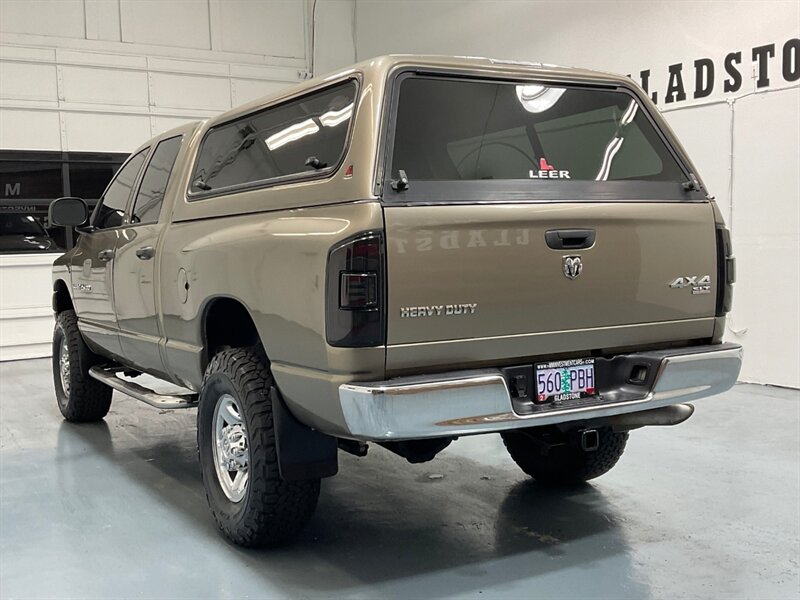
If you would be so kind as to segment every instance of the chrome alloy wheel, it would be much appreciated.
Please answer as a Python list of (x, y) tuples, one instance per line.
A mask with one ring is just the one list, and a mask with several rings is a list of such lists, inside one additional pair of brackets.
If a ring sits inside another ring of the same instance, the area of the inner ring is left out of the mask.
[(223, 491), (229, 500), (236, 503), (244, 498), (248, 484), (249, 450), (248, 439), (244, 419), (234, 397), (229, 394), (224, 394), (218, 399), (214, 412), (213, 420), (214, 434), (213, 454), (214, 464), (218, 480)]
[(62, 335), (59, 353), (59, 372), (62, 389), (65, 396), (69, 396), (70, 384), (70, 373), (69, 352), (66, 335)]

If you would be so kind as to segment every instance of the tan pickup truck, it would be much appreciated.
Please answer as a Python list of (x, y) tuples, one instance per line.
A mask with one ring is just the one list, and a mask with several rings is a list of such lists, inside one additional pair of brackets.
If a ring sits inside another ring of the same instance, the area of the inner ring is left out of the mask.
[[(721, 342), (734, 279), (734, 258), (721, 215), (683, 149), (643, 91), (625, 77), (576, 69), (471, 58), (388, 56), (368, 61), (212, 118), (169, 131), (143, 144), (120, 169), (91, 215), (80, 198), (61, 198), (51, 205), (50, 220), (79, 230), (77, 245), (54, 262), (53, 373), (58, 404), (67, 421), (98, 420), (108, 413), (113, 388), (160, 408), (197, 407), (199, 458), (210, 508), (225, 535), (242, 546), (283, 542), (305, 525), (316, 507), (321, 478), (336, 474), (338, 450), (363, 455), (374, 442), (414, 462), (428, 461), (459, 436), (499, 432), (514, 462), (541, 483), (568, 484), (602, 475), (620, 459), (631, 428), (681, 423), (694, 411), (686, 402), (726, 391), (740, 371), (741, 347)], [(186, 393), (164, 394), (135, 381), (141, 372), (177, 385)]]

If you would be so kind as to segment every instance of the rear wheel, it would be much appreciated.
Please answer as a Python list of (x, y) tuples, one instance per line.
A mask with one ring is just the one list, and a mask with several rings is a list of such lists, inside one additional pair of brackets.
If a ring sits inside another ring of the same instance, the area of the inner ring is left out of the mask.
[(198, 411), (198, 448), (204, 485), (209, 506), (220, 529), (234, 543), (244, 546), (259, 546), (272, 545), (289, 540), (307, 524), (315, 510), (320, 488), (320, 479), (286, 482), (279, 476), (271, 398), (271, 390), (274, 384), (265, 355), (259, 347), (223, 350), (214, 357), (206, 370)]
[(569, 485), (591, 480), (604, 474), (614, 467), (623, 453), (628, 439), (628, 432), (614, 432), (609, 427), (597, 428), (598, 438), (597, 450), (584, 450), (581, 446), (578, 430), (563, 432), (553, 427), (542, 427), (523, 430), (517, 430), (500, 433), (505, 445), (511, 457), (525, 473), (542, 483), (557, 485)]
[(78, 329), (77, 318), (74, 311), (69, 310), (58, 313), (54, 331), (52, 353), (52, 364), (55, 390), (59, 409), (66, 420), (76, 422), (96, 421), (102, 419), (109, 411), (113, 389), (90, 377), (89, 368), (103, 360), (87, 347)]

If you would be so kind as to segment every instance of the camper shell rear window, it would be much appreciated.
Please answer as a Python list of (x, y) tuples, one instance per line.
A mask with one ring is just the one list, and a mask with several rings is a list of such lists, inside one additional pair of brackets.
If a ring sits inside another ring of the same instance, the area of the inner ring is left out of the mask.
[[(696, 192), (688, 192), (683, 185), (690, 177), (634, 93), (622, 88), (475, 79), (430, 75), (404, 74), (396, 78), (393, 88), (389, 148), (385, 171), (384, 196), (397, 201), (555, 199), (685, 200), (698, 198)], [(401, 169), (409, 181), (408, 190), (392, 190), (391, 181), (399, 179)]]

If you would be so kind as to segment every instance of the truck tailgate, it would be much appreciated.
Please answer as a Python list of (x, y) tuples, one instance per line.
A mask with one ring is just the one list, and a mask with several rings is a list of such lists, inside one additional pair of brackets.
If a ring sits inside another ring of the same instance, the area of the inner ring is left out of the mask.
[[(710, 337), (713, 331), (716, 293), (716, 247), (712, 206), (706, 202), (567, 202), (458, 205), (385, 205), (388, 274), (387, 367), (389, 371), (422, 366), (489, 363), (512, 358)], [(545, 240), (548, 230), (593, 230), (595, 243), (586, 249), (552, 249)], [(709, 275), (708, 285), (693, 286), (690, 281), (700, 282)], [(580, 272), (576, 275), (575, 256), (580, 258)], [(671, 287), (678, 278), (686, 278)]]

